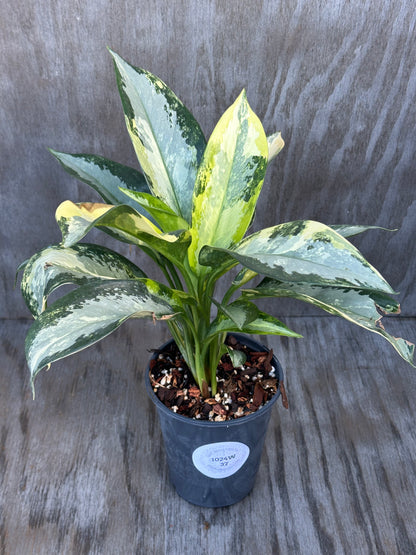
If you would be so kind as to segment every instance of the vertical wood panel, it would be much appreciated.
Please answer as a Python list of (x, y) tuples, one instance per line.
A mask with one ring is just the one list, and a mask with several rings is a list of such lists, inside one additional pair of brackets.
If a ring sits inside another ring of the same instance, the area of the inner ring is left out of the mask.
[[(0, 4), (0, 38), (2, 79), (0, 83), (1, 207), (1, 271), (2, 316), (27, 317), (27, 310), (12, 289), (16, 264), (44, 245), (60, 239), (52, 214), (63, 199), (90, 200), (93, 193), (67, 176), (46, 151), (47, 146), (69, 151), (84, 151), (102, 154), (125, 163), (136, 163), (124, 125), (107, 44), (131, 61), (160, 75), (186, 101), (208, 135), (221, 114), (243, 88), (247, 87), (249, 101), (264, 122), (267, 133), (281, 128), (287, 144), (269, 175), (258, 212), (257, 227), (298, 218), (314, 217), (328, 223), (370, 223), (401, 229), (396, 234), (376, 233), (358, 241), (365, 253), (402, 294), (405, 315), (416, 314), (415, 272), (416, 268), (415, 243), (416, 65), (415, 12), (411, 3), (405, 1), (373, 0), (363, 3), (336, 0), (329, 2), (314, 0), (223, 2), (200, 0), (164, 2), (98, 0), (93, 3), (63, 0), (18, 0), (12, 4)], [(303, 314), (304, 308), (288, 303), (286, 313)]]

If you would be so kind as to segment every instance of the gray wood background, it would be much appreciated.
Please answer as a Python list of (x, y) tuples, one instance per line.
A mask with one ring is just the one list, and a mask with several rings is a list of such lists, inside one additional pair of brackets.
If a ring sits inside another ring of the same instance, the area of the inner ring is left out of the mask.
[[(299, 218), (314, 218), (329, 223), (364, 223), (399, 229), (396, 233), (369, 233), (355, 242), (400, 293), (404, 318), (392, 320), (388, 331), (415, 340), (416, 292), (415, 282), (416, 258), (416, 11), (408, 0), (321, 0), (227, 1), (201, 0), (143, 1), (18, 0), (0, 3), (0, 296), (0, 555), (73, 553), (182, 555), (190, 553), (271, 554), (360, 553), (416, 554), (415, 374), (381, 338), (334, 318), (312, 316), (302, 303), (280, 303), (275, 312), (306, 338), (299, 341), (269, 339), (285, 369), (291, 410), (277, 409), (271, 423), (255, 491), (240, 504), (226, 509), (199, 510), (179, 498), (170, 487), (156, 415), (142, 388), (142, 371), (150, 349), (166, 339), (166, 329), (147, 322), (129, 323), (98, 345), (59, 363), (39, 378), (37, 402), (32, 402), (22, 346), (30, 318), (18, 291), (13, 289), (15, 269), (20, 262), (45, 245), (60, 241), (53, 213), (61, 200), (94, 200), (91, 190), (67, 176), (45, 148), (96, 153), (133, 166), (135, 161), (124, 122), (107, 45), (135, 64), (149, 69), (166, 81), (192, 110), (208, 136), (219, 117), (244, 87), (268, 134), (281, 129), (287, 145), (267, 177), (257, 216), (257, 228)], [(147, 264), (139, 253), (132, 253), (139, 264)]]
[[(303, 555), (336, 554), (413, 555), (416, 551), (416, 440), (414, 420), (415, 408), (416, 372), (373, 334), (364, 336), (360, 329), (333, 317), (290, 317), (287, 324), (305, 334), (305, 339), (289, 341), (271, 337), (269, 342), (285, 368), (290, 407), (287, 412), (279, 402), (273, 412), (254, 489), (242, 502), (228, 508), (205, 509), (191, 505), (178, 496), (169, 482), (161, 434), (153, 403), (147, 398), (143, 385), (143, 366), (149, 355), (147, 348), (160, 345), (167, 336), (165, 329), (148, 322), (139, 327), (132, 321), (93, 348), (55, 364), (50, 371), (39, 376), (36, 402), (31, 400), (26, 367), (21, 347), (28, 326), (26, 321), (10, 321), (3, 326), (0, 344), (0, 551), (1, 555), (99, 554), (104, 555)], [(414, 319), (394, 320), (391, 331), (408, 336), (414, 328)]]
[[(359, 239), (356, 244), (401, 294), (403, 315), (415, 315), (416, 157), (416, 13), (412, 2), (405, 0), (330, 1), (316, 0), (233, 1), (195, 0), (145, 2), (141, 0), (79, 2), (71, 0), (22, 0), (0, 3), (0, 78), (1, 269), (1, 317), (28, 317), (28, 313), (13, 286), (16, 265), (39, 249), (60, 239), (53, 215), (58, 204), (68, 198), (75, 201), (94, 199), (90, 189), (66, 175), (45, 147), (71, 152), (93, 152), (134, 166), (135, 160), (125, 126), (107, 45), (136, 65), (146, 68), (163, 78), (188, 105), (209, 135), (220, 115), (246, 86), (250, 103), (263, 121), (267, 133), (281, 130), (287, 145), (269, 173), (260, 201), (256, 225), (260, 227), (294, 219), (315, 218), (327, 223), (365, 223), (400, 229), (395, 233), (375, 232)], [(280, 304), (280, 314), (305, 314), (303, 303)]]

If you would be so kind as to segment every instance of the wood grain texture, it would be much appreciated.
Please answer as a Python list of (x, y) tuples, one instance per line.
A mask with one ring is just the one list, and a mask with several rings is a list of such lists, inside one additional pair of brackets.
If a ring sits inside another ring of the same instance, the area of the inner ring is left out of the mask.
[[(273, 339), (270, 343), (285, 369), (290, 410), (274, 409), (255, 489), (244, 501), (225, 509), (204, 509), (192, 506), (177, 496), (169, 482), (155, 409), (143, 390), (143, 368), (148, 357), (147, 348), (158, 346), (166, 337), (165, 328), (148, 323), (129, 323), (95, 347), (55, 364), (38, 378), (36, 402), (31, 400), (28, 373), (22, 352), (27, 323), (23, 321), (2, 321), (0, 391), (0, 554), (100, 553), (105, 554), (147, 553), (172, 555), (226, 553), (298, 554), (341, 553), (408, 554), (416, 552), (416, 437), (414, 429), (416, 373), (397, 356), (383, 340), (333, 317), (288, 318), (287, 324), (305, 335), (303, 340)], [(391, 320), (389, 330), (408, 337), (415, 328), (414, 319)]]
[[(144, 67), (161, 76), (189, 106), (208, 135), (219, 117), (245, 86), (251, 106), (260, 116), (269, 134), (280, 129), (287, 143), (269, 175), (258, 207), (256, 228), (299, 218), (316, 218), (328, 223), (353, 223), (376, 224), (399, 229), (395, 234), (374, 232), (358, 241), (364, 252), (402, 294), (404, 315), (416, 315), (415, 257), (416, 62), (415, 11), (411, 1), (371, 0), (361, 3), (344, 0), (312, 0), (224, 2), (213, 0), (139, 1), (127, 0), (121, 3), (104, 0), (89, 2), (18, 0), (11, 5), (4, 1), (0, 6), (0, 44), (1, 52), (0, 110), (1, 234), (0, 293), (3, 299), (0, 309), (2, 317), (27, 317), (26, 310), (18, 294), (13, 293), (14, 270), (19, 263), (41, 247), (60, 240), (53, 213), (61, 200), (94, 200), (91, 190), (67, 176), (45, 149), (50, 146), (63, 151), (97, 153), (127, 164), (135, 164), (134, 154), (126, 132), (107, 45), (138, 66)], [(309, 312), (301, 304), (287, 303), (285, 314), (301, 315)]]

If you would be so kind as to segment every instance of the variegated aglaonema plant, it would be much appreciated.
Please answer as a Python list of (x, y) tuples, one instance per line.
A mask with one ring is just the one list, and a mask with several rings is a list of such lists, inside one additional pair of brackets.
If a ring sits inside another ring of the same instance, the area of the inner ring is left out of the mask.
[[(399, 304), (389, 296), (395, 292), (376, 269), (369, 264), (346, 238), (366, 230), (369, 226), (328, 225), (308, 220), (283, 223), (247, 235), (268, 165), (284, 144), (279, 132), (266, 138), (262, 124), (249, 105), (244, 91), (224, 113), (207, 143), (198, 123), (179, 99), (159, 78), (144, 70), (133, 67), (112, 52), (127, 128), (143, 173), (99, 156), (51, 151), (67, 171), (96, 190), (105, 203), (64, 201), (57, 209), (56, 218), (62, 233), (62, 243), (42, 249), (25, 263), (21, 287), (24, 299), (36, 319), (26, 338), (26, 352), (32, 383), (41, 369), (102, 339), (128, 319), (146, 317), (165, 321), (203, 394), (215, 394), (217, 365), (221, 356), (228, 351), (235, 364), (241, 364), (240, 354), (223, 344), (227, 333), (270, 334), (301, 337), (274, 316), (260, 310), (252, 301), (267, 297), (290, 297), (310, 303), (385, 337), (406, 361), (412, 364), (414, 344), (387, 334), (380, 322), (382, 313), (399, 313)], [(116, 238), (140, 248), (161, 268), (166, 280), (165, 285), (150, 278), (132, 262), (113, 251), (98, 245), (80, 242), (92, 228), (97, 227)], [(61, 285), (70, 283), (76, 287), (47, 306), (48, 296)], [(217, 280), (234, 269), (221, 298), (215, 298)]]

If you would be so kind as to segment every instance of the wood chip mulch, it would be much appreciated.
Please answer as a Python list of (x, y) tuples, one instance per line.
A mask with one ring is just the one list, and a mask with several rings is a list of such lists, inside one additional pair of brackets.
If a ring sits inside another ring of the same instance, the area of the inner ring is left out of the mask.
[(153, 350), (157, 356), (150, 362), (150, 380), (154, 391), (158, 398), (170, 409), (176, 413), (195, 419), (214, 421), (232, 420), (253, 413), (270, 400), (279, 389), (282, 393), (284, 389), (283, 383), (279, 384), (278, 375), (271, 363), (273, 351), (255, 352), (240, 343), (233, 337), (228, 336), (227, 342), (232, 348), (244, 351), (247, 359), (243, 366), (235, 368), (228, 354), (223, 356), (219, 364), (217, 372), (217, 394), (211, 398), (211, 390), (204, 398), (175, 343), (173, 343), (164, 351)]

